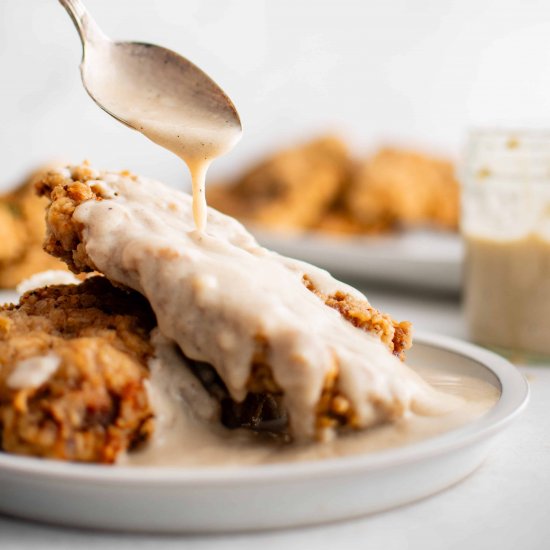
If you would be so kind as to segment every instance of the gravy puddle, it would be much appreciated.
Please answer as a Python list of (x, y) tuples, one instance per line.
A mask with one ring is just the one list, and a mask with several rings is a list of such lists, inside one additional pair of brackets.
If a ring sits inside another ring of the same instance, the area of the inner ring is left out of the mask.
[(160, 359), (151, 365), (152, 371), (150, 394), (157, 413), (157, 430), (152, 440), (144, 450), (123, 456), (118, 463), (131, 466), (234, 467), (274, 463), (286, 463), (334, 458), (358, 454), (371, 453), (412, 444), (444, 433), (462, 426), (482, 416), (492, 408), (500, 397), (500, 392), (494, 385), (477, 377), (465, 375), (453, 375), (433, 367), (415, 368), (418, 374), (437, 389), (452, 399), (460, 398), (457, 406), (445, 414), (428, 416), (412, 413), (397, 421), (362, 431), (346, 434), (324, 443), (279, 443), (245, 430), (228, 430), (216, 424), (213, 419), (216, 413), (215, 404), (177, 355), (166, 345)]

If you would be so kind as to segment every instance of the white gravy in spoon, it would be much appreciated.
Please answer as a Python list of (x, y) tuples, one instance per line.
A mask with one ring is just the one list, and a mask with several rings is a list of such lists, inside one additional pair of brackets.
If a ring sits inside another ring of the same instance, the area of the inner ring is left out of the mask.
[(194, 223), (199, 231), (205, 231), (207, 217), (205, 191), (205, 180), (208, 167), (213, 160), (232, 149), (241, 136), (242, 130), (238, 116), (231, 102), (215, 84), (197, 68), (189, 63), (189, 70), (182, 70), (182, 62), (174, 62), (175, 54), (166, 49), (166, 63), (159, 63), (158, 55), (150, 55), (150, 49), (143, 45), (123, 47), (103, 46), (99, 44), (87, 53), (86, 80), (93, 85), (94, 97), (108, 112), (131, 127), (139, 131), (154, 142), (177, 155), (187, 164), (192, 178)]

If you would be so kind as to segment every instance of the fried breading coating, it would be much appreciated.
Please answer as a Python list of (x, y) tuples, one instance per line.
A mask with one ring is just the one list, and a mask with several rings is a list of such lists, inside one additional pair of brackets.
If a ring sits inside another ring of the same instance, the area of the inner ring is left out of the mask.
[(385, 148), (364, 162), (359, 168), (352, 181), (346, 201), (349, 212), (357, 222), (368, 228), (382, 223), (388, 227), (407, 226), (430, 226), (442, 229), (457, 230), (459, 218), (459, 185), (455, 178), (453, 165), (449, 162), (414, 152)]
[(67, 269), (63, 264), (43, 251), (42, 244), (45, 233), (44, 211), (47, 203), (45, 199), (36, 196), (34, 189), (34, 182), (43, 175), (45, 168), (34, 172), (20, 187), (15, 190), (0, 196), (0, 288), (13, 288), (24, 279), (37, 272), (52, 269)]
[(412, 227), (428, 227), (453, 231), (457, 229), (459, 216), (459, 186), (454, 174), (454, 167), (450, 161), (408, 150), (395, 148), (383, 148), (360, 162), (351, 158), (342, 142), (328, 137), (277, 153), (260, 163), (228, 185), (209, 187), (208, 198), (213, 206), (244, 221), (271, 228), (311, 230), (339, 234), (379, 234)]
[(412, 346), (412, 324), (407, 321), (396, 322), (390, 315), (381, 312), (372, 306), (366, 301), (359, 300), (342, 292), (337, 292), (333, 294), (326, 294), (320, 291), (306, 275), (303, 281), (305, 286), (319, 297), (328, 306), (338, 311), (345, 319), (356, 327), (378, 336), (391, 353), (404, 360), (406, 351)]
[[(153, 428), (152, 414), (144, 382), (148, 378), (147, 361), (154, 351), (148, 336), (156, 321), (147, 301), (137, 293), (114, 287), (106, 278), (95, 276), (78, 285), (53, 285), (23, 294), (18, 305), (5, 305), (0, 310), (0, 449), (11, 453), (75, 461), (112, 463), (121, 452), (132, 448), (148, 438)], [(54, 364), (52, 370), (41, 373), (41, 364), (45, 361)]]
[(207, 197), (210, 204), (221, 211), (243, 220), (279, 228), (310, 227), (319, 223), (325, 211), (334, 200), (345, 181), (349, 179), (351, 166), (349, 154), (346, 145), (336, 137), (325, 136), (300, 146), (281, 151), (255, 165), (237, 180), (228, 185), (208, 186)]

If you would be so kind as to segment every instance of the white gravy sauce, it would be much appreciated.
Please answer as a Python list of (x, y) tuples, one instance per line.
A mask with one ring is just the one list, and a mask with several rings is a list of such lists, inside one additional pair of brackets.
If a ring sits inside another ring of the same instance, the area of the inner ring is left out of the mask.
[(304, 286), (301, 279), (305, 273), (321, 291), (330, 294), (338, 290), (366, 300), (357, 290), (335, 280), (325, 271), (305, 263), (286, 258), (261, 247), (239, 222), (212, 209), (208, 209), (209, 233), (197, 232), (193, 226), (191, 197), (157, 182), (110, 173), (96, 173), (97, 181), (88, 183), (102, 189), (106, 200), (86, 202), (77, 207), (73, 218), (83, 225), (83, 242), (87, 253), (97, 268), (110, 279), (125, 284), (146, 296), (156, 314), (160, 331), (169, 339), (177, 343), (187, 357), (213, 365), (236, 401), (244, 399), (254, 357), (260, 350), (271, 367), (275, 381), (284, 391), (284, 405), (289, 415), (292, 430), (297, 439), (311, 439), (315, 430), (315, 411), (327, 374), (338, 364), (340, 390), (350, 401), (361, 427), (369, 427), (385, 419), (379, 404), (401, 413), (437, 414), (457, 404), (442, 396), (389, 352), (376, 336), (354, 327)]
[(16, 288), (16, 292), (20, 295), (32, 290), (51, 285), (68, 284), (77, 284), (81, 282), (73, 273), (63, 270), (47, 270), (36, 273), (21, 281)]
[(7, 379), (6, 383), (7, 387), (16, 390), (29, 389), (33, 389), (38, 387), (45, 383), (57, 370), (62, 360), (55, 353), (50, 353), (46, 355), (31, 357), (27, 359), (19, 361)]
[(108, 110), (156, 143), (178, 155), (188, 166), (192, 178), (194, 218), (197, 229), (204, 232), (206, 225), (205, 177), (208, 167), (215, 158), (229, 151), (239, 139), (242, 131), (234, 112), (229, 106), (222, 110), (215, 86), (205, 88), (204, 77), (192, 70), (183, 72), (178, 65), (171, 62), (171, 56), (167, 53), (167, 63), (160, 63), (158, 57), (149, 57), (150, 49), (137, 47), (132, 56), (123, 48), (102, 48), (100, 44), (87, 53), (88, 58), (95, 56), (99, 59), (87, 64), (87, 80), (93, 82), (94, 95)]
[(325, 442), (283, 444), (245, 430), (228, 430), (212, 420), (216, 415), (216, 405), (188, 369), (181, 355), (175, 353), (171, 344), (157, 337), (157, 356), (151, 363), (151, 375), (149, 394), (156, 413), (156, 426), (152, 439), (142, 450), (121, 456), (117, 463), (132, 466), (161, 466), (200, 467), (217, 466), (234, 467), (266, 463), (312, 460), (379, 451), (420, 441), (459, 427), (481, 416), (495, 404), (500, 394), (496, 387), (480, 378), (464, 375), (458, 377), (434, 368), (418, 368), (418, 373), (452, 400), (459, 397), (459, 406), (443, 414), (426, 416), (412, 413), (394, 422), (375, 427), (365, 431), (346, 434)]

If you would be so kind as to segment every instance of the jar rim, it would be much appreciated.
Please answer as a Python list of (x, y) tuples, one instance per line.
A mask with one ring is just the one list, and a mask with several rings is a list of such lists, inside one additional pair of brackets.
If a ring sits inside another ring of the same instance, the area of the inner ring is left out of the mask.
[(546, 129), (498, 128), (472, 128), (468, 133), (467, 140), (469, 144), (473, 144), (494, 147), (503, 147), (511, 151), (521, 152), (519, 150), (535, 150), (542, 146), (544, 148), (550, 145), (550, 128)]
[(542, 180), (547, 182), (550, 178), (550, 129), (492, 128), (474, 128), (469, 131), (462, 168), (463, 175), (474, 175), (474, 179), (484, 181), (490, 178), (509, 179), (520, 179), (524, 181)]

